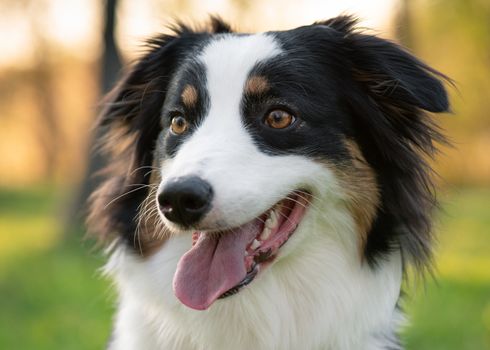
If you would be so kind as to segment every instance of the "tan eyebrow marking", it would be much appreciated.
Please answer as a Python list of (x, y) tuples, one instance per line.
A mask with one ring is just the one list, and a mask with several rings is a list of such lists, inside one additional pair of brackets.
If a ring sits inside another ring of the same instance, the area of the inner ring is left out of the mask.
[(197, 103), (198, 98), (198, 94), (197, 89), (193, 86), (189, 84), (187, 85), (186, 85), (182, 92), (181, 96), (183, 104), (187, 107), (191, 108), (195, 106)]
[(255, 95), (260, 95), (266, 92), (270, 89), (270, 85), (268, 81), (265, 77), (261, 76), (251, 76), (247, 81), (245, 85), (245, 92), (246, 94)]

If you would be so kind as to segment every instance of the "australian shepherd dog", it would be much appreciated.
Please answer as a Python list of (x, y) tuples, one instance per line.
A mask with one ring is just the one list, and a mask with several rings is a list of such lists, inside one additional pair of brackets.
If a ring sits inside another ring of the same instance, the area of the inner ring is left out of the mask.
[(98, 126), (105, 135), (102, 146), (109, 162), (102, 184), (92, 196), (88, 226), (111, 248), (107, 269), (118, 289), (118, 303), (110, 349), (258, 350), (307, 349), (355, 350), (402, 349), (396, 333), (402, 317), (399, 305), (402, 281), (410, 264), (424, 270), (431, 257), (431, 212), (435, 205), (429, 161), (444, 138), (428, 112), (446, 112), (449, 107), (444, 81), (448, 79), (394, 43), (358, 29), (354, 17), (342, 16), (290, 30), (252, 34), (235, 32), (224, 22), (214, 17), (206, 30), (178, 24), (172, 34), (160, 35), (148, 41), (148, 51), (110, 93)]

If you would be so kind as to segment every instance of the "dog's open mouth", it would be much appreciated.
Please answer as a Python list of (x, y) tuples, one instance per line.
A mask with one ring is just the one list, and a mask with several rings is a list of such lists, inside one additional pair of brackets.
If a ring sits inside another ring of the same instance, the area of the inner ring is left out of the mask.
[(181, 302), (191, 308), (198, 310), (205, 310), (217, 299), (227, 297), (236, 293), (254, 279), (259, 271), (275, 258), (280, 248), (291, 236), (301, 221), (310, 202), (311, 195), (303, 191), (296, 191), (277, 203), (262, 215), (236, 228), (219, 233), (213, 232), (194, 232), (193, 237), (193, 246), (179, 261), (173, 282), (174, 293)]

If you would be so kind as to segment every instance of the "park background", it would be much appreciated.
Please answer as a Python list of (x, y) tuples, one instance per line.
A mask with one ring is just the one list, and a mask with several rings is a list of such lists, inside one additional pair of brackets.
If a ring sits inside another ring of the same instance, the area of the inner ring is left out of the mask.
[(436, 117), (456, 147), (443, 148), (436, 165), (442, 206), (437, 215), (438, 244), (436, 249), (435, 274), (424, 282), (412, 279), (406, 286), (408, 294), (403, 303), (412, 324), (401, 333), (408, 350), (473, 350), (490, 349), (490, 0), (399, 0), (315, 1), (269, 0), (261, 1), (231, 0), (106, 0), (0, 0), (0, 349), (101, 349), (109, 338), (115, 296), (108, 281), (97, 272), (104, 262), (103, 253), (85, 238), (80, 209), (93, 182), (88, 180), (88, 173), (100, 166), (100, 159), (88, 156), (93, 137), (91, 130), (101, 98), (119, 74), (120, 66), (133, 62), (144, 50), (142, 43), (147, 36), (164, 31), (166, 25), (178, 18), (188, 22), (205, 21), (208, 14), (218, 14), (235, 24), (236, 28), (247, 31), (291, 28), (345, 12), (359, 15), (363, 26), (374, 28), (374, 33), (399, 41), (429, 64), (455, 80), (455, 87), (449, 87), (453, 113)]

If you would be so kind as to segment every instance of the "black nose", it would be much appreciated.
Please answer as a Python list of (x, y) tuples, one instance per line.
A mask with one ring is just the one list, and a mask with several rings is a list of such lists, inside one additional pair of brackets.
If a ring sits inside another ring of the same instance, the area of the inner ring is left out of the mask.
[(173, 222), (187, 227), (199, 221), (209, 209), (212, 201), (213, 193), (211, 185), (207, 182), (195, 176), (188, 176), (186, 177), (181, 177), (169, 180), (158, 197), (160, 209), (167, 219)]

